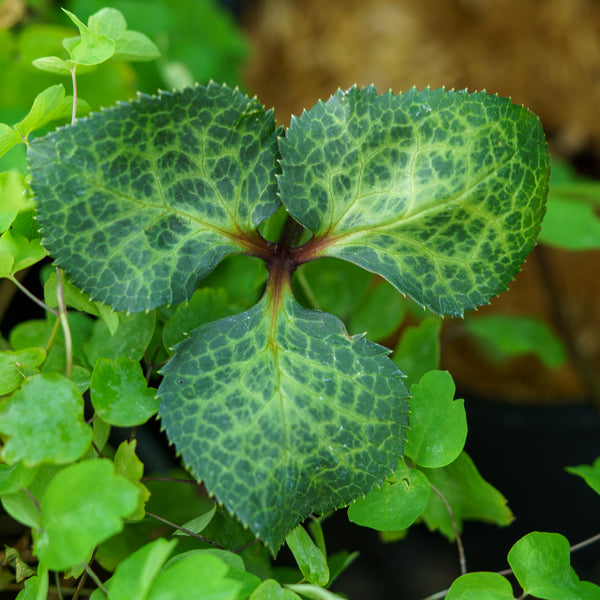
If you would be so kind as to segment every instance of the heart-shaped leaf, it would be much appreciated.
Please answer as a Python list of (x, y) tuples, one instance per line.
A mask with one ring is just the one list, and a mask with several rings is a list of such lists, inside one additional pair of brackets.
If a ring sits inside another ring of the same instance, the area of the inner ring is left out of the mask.
[(326, 103), (320, 102), (299, 118), (295, 118), (279, 145), (282, 156), (281, 199), (295, 219), (315, 233), (313, 247), (316, 255), (340, 257), (386, 278), (399, 290), (439, 314), (462, 315), (464, 310), (476, 307), (506, 288), (533, 246), (543, 216), (549, 170), (545, 139), (538, 119), (526, 109), (512, 104), (509, 99), (486, 94), (427, 89), (394, 95), (390, 92), (378, 96), (375, 87), (336, 92)]
[(278, 301), (276, 294), (268, 293), (249, 311), (200, 327), (175, 348), (175, 354), (163, 371), (165, 376), (159, 388), (160, 415), (169, 439), (174, 442), (188, 467), (218, 499), (273, 550), (277, 550), (288, 532), (313, 511), (320, 513), (345, 504), (367, 492), (393, 470), (403, 450), (408, 417), (407, 392), (400, 372), (388, 356), (390, 351), (359, 336), (349, 337), (342, 323), (334, 316), (300, 307), (287, 287)]
[(134, 102), (122, 104), (33, 141), (28, 152), (45, 246), (75, 284), (92, 297), (118, 309), (134, 312), (164, 304), (176, 304), (190, 297), (199, 281), (226, 255), (233, 252), (259, 252), (265, 244), (256, 232), (257, 226), (281, 205), (276, 195), (277, 147), (273, 113), (238, 91), (214, 84), (151, 97), (142, 95)]

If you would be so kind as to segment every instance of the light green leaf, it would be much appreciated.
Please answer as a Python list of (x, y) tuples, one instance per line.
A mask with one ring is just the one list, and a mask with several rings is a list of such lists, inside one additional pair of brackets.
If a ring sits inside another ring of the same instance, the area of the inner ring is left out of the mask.
[(570, 548), (568, 540), (563, 536), (556, 533), (534, 532), (528, 534), (515, 543), (508, 555), (508, 561), (519, 583), (526, 593), (544, 600), (597, 600), (600, 596), (600, 586), (579, 579), (570, 564)]
[(116, 47), (114, 57), (115, 59), (131, 61), (149, 61), (154, 60), (160, 57), (161, 53), (155, 43), (150, 40), (147, 36), (140, 32), (131, 30), (127, 30), (116, 39)]
[(70, 61), (66, 61), (56, 56), (48, 56), (36, 59), (32, 62), (33, 66), (41, 70), (60, 75), (70, 75), (72, 71), (73, 67)]
[(464, 400), (454, 400), (455, 384), (450, 374), (446, 371), (430, 371), (421, 378), (418, 384), (413, 384), (410, 391), (412, 396), (410, 403), (411, 410), (410, 427), (404, 452), (419, 466), (433, 468), (443, 467), (453, 462), (463, 450), (467, 434), (467, 425)]
[(95, 546), (123, 529), (123, 518), (135, 511), (138, 500), (138, 490), (136, 486), (123, 477), (115, 474), (112, 461), (104, 459), (93, 459), (70, 465), (56, 474), (49, 484), (40, 502), (42, 513), (42, 528), (37, 533), (34, 549), (41, 562), (50, 569), (57, 571), (66, 569), (88, 559), (91, 552)]
[(452, 584), (444, 600), (514, 600), (514, 597), (511, 584), (506, 578), (496, 573), (488, 572), (476, 572), (472, 573), (468, 573), (457, 578)]
[(12, 264), (7, 268), (3, 266), (0, 270), (0, 277), (12, 277), (17, 272), (36, 263), (46, 256), (47, 252), (38, 239), (30, 240), (21, 234), (11, 229), (9, 229), (0, 236), (0, 265), (8, 265), (8, 261), (12, 256)]
[(124, 357), (120, 357), (114, 360), (98, 358), (93, 371), (90, 388), (92, 403), (96, 412), (103, 420), (112, 425), (123, 427), (141, 425), (157, 412), (159, 404), (155, 388), (149, 388), (139, 363)]
[(359, 498), (348, 509), (348, 516), (349, 520), (359, 525), (372, 528), (381, 531), (403, 530), (411, 526), (427, 507), (431, 489), (429, 481), (425, 475), (419, 470), (410, 468), (401, 459), (395, 472), (382, 483), (381, 487), (374, 489), (363, 498)]
[(0, 432), (9, 437), (1, 452), (1, 458), (10, 464), (22, 460), (27, 467), (45, 462), (63, 464), (77, 460), (86, 452), (92, 437), (92, 428), (84, 422), (84, 401), (78, 388), (69, 380), (57, 373), (46, 373), (31, 376), (7, 399), (0, 403)]
[(189, 299), (201, 278), (208, 274), (226, 254), (243, 251), (254, 253), (264, 251), (265, 243), (255, 229), (281, 205), (276, 193), (275, 175), (278, 170), (274, 117), (257, 102), (236, 91), (212, 83), (172, 93), (164, 92), (154, 97), (141, 95), (137, 101), (124, 103), (33, 141), (29, 150), (33, 189), (39, 206), (38, 220), (45, 238), (44, 243), (59, 265), (63, 266), (74, 283), (94, 299), (119, 309), (134, 312)]
[(168, 349), (172, 349), (177, 343), (181, 341), (195, 328), (217, 320), (243, 311), (245, 306), (240, 302), (231, 302), (226, 291), (222, 289), (203, 288), (194, 292), (189, 302), (179, 305), (173, 315), (164, 325), (162, 334), (164, 346)]
[(108, 583), (109, 591), (108, 600), (129, 600), (133, 598), (140, 600), (146, 599), (155, 580), (164, 564), (178, 542), (174, 540), (168, 541), (162, 537), (143, 546), (131, 554), (120, 563)]
[(379, 96), (373, 86), (336, 92), (326, 103), (320, 102), (293, 122), (279, 145), (282, 156), (281, 200), (295, 219), (315, 233), (314, 246), (317, 255), (342, 258), (380, 275), (422, 305), (439, 314), (462, 315), (464, 310), (474, 308), (505, 289), (534, 245), (544, 211), (549, 171), (546, 144), (539, 120), (525, 108), (512, 104), (509, 99), (478, 92), (412, 89), (396, 96), (390, 92)]
[(2, 156), (12, 148), (20, 143), (25, 142), (15, 129), (4, 123), (0, 123), (0, 157)]
[(148, 595), (146, 600), (178, 600), (185, 598), (197, 597), (203, 600), (237, 600), (242, 586), (239, 582), (229, 576), (230, 567), (214, 555), (207, 553), (193, 553), (175, 562), (159, 573)]
[[(14, 221), (18, 214), (34, 208), (34, 205), (28, 193), (24, 175), (15, 171), (7, 171), (0, 174), (0, 197), (2, 201), (0, 205), (0, 233), (6, 231)], [(0, 148), (0, 156), (2, 153)]]
[(144, 465), (136, 454), (137, 441), (135, 439), (130, 441), (126, 440), (119, 445), (115, 454), (114, 461), (115, 473), (124, 477), (136, 485), (139, 495), (138, 504), (134, 512), (128, 515), (128, 519), (133, 520), (141, 520), (145, 515), (145, 506), (150, 497), (150, 493), (147, 487), (140, 481), (144, 472)]
[(26, 467), (21, 461), (11, 466), (0, 463), (0, 495), (5, 494), (12, 494), (18, 492), (22, 487), (26, 487), (35, 475), (37, 467), (32, 468)]
[(295, 592), (303, 597), (313, 600), (346, 600), (345, 598), (321, 587), (309, 584), (287, 584), (285, 587), (289, 590)]
[(546, 323), (535, 317), (512, 315), (487, 315), (474, 318), (469, 318), (464, 321), (464, 326), (469, 333), (474, 336), (488, 356), (501, 360), (515, 355), (528, 354), (535, 354), (546, 367), (556, 368), (564, 364), (567, 359), (567, 352), (563, 342), (549, 327)]
[(130, 315), (123, 313), (118, 313), (119, 325), (115, 333), (111, 334), (105, 320), (99, 320), (94, 323), (92, 336), (84, 347), (85, 354), (90, 364), (94, 365), (99, 357), (115, 360), (119, 357), (125, 357), (137, 361), (142, 359), (147, 348), (151, 341), (156, 321), (156, 315), (153, 311), (149, 313), (141, 313)]
[(566, 471), (572, 474), (582, 477), (585, 481), (596, 493), (600, 494), (600, 456), (594, 461), (593, 465), (582, 465), (571, 467), (566, 467)]
[[(496, 489), (482, 478), (469, 456), (463, 451), (455, 461), (445, 467), (434, 469), (422, 469), (433, 486), (442, 493), (446, 500), (451, 506), (458, 529), (462, 531), (462, 523), (466, 520), (477, 520), (496, 524), (501, 526), (509, 524), (513, 520), (513, 515), (506, 505), (506, 500)], [(451, 518), (445, 505), (436, 492), (430, 494), (429, 503), (422, 516), (428, 528), (433, 531), (438, 530), (452, 542), (455, 538), (455, 534)]]
[[(36, 96), (31, 109), (24, 119), (14, 125), (14, 129), (25, 138), (32, 132), (42, 128), (47, 124), (55, 120), (65, 119), (71, 116), (73, 99), (72, 96), (65, 96), (65, 90), (63, 84), (57, 84), (46, 89)], [(82, 104), (80, 108), (85, 108)]]
[(330, 575), (326, 557), (316, 545), (302, 525), (299, 525), (286, 536), (286, 542), (294, 557), (303, 576), (309, 583), (324, 586), (328, 583)]
[(85, 25), (81, 22), (77, 16), (63, 8), (62, 9), (78, 28), (81, 38), (79, 42), (66, 44), (65, 47), (71, 56), (71, 62), (77, 65), (94, 66), (102, 63), (112, 57), (115, 52), (116, 44), (114, 40), (102, 34), (98, 35), (93, 32)]
[(8, 394), (18, 388), (27, 376), (32, 375), (44, 361), (46, 357), (46, 353), (43, 348), (35, 347), (26, 349), (13, 351), (4, 351), (0, 352), (0, 396)]
[(277, 299), (270, 291), (250, 311), (201, 327), (177, 347), (175, 355), (166, 366), (158, 395), (161, 399), (160, 416), (170, 441), (174, 442), (186, 465), (226, 507), (274, 550), (278, 549), (287, 533), (311, 512), (321, 513), (345, 505), (377, 484), (392, 471), (402, 453), (408, 418), (405, 389), (400, 372), (387, 355), (390, 351), (359, 336), (349, 337), (340, 321), (331, 315), (305, 309), (296, 302), (287, 287)]
[(300, 596), (288, 589), (282, 588), (278, 581), (272, 579), (268, 579), (264, 581), (257, 587), (249, 598), (249, 600), (301, 600)]
[[(183, 528), (197, 534), (204, 530), (206, 526), (210, 523), (215, 514), (217, 507), (215, 503), (211, 509), (201, 515), (190, 520), (183, 524), (182, 527)], [(187, 536), (189, 534), (181, 530), (177, 530), (173, 535)]]
[[(42, 528), (42, 519), (39, 507), (39, 500), (43, 495), (49, 483), (56, 473), (63, 468), (55, 465), (43, 464), (34, 469), (34, 476), (27, 484), (27, 494), (24, 490), (20, 490), (11, 494), (1, 495), (0, 499), (5, 510), (12, 518), (28, 527)], [(32, 498), (36, 499), (37, 505)]]
[(115, 40), (119, 38), (127, 29), (127, 23), (125, 18), (121, 12), (117, 9), (108, 7), (104, 7), (90, 16), (88, 20), (87, 26), (90, 32), (97, 36), (104, 35)]
[(440, 363), (440, 333), (442, 322), (440, 318), (431, 316), (425, 319), (418, 325), (406, 328), (392, 356), (394, 361), (406, 376), (406, 382), (407, 388), (418, 382), (423, 375), (429, 371), (439, 369)]

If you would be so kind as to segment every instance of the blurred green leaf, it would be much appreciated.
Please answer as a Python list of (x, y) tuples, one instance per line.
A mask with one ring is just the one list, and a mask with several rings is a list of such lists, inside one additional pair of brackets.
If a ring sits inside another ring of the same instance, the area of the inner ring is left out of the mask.
[(600, 494), (600, 457), (598, 457), (592, 465), (582, 465), (570, 467), (566, 467), (566, 471), (572, 474), (582, 477), (585, 481), (596, 493)]
[(38, 262), (47, 255), (47, 252), (38, 239), (30, 240), (16, 231), (9, 229), (0, 236), (0, 277), (13, 277), (15, 273)]
[(140, 481), (144, 472), (144, 464), (141, 462), (136, 453), (137, 440), (126, 440), (121, 443), (117, 449), (114, 459), (115, 473), (124, 477), (136, 485), (139, 495), (138, 504), (134, 512), (128, 515), (128, 519), (133, 520), (141, 520), (145, 515), (145, 505), (150, 497), (150, 493), (147, 487)]
[(249, 600), (301, 600), (300, 596), (288, 589), (282, 587), (279, 582), (273, 579), (268, 579), (264, 581), (257, 587), (249, 598)]
[(12, 494), (18, 492), (22, 487), (26, 487), (33, 478), (36, 472), (37, 467), (32, 468), (28, 467), (21, 462), (19, 462), (10, 466), (5, 464), (0, 463), (0, 495), (7, 494)]
[(5, 232), (15, 220), (18, 214), (33, 208), (34, 204), (30, 196), (26, 192), (25, 178), (22, 174), (15, 171), (7, 171), (0, 174), (0, 198), (2, 198), (0, 205), (0, 233)]
[(564, 364), (567, 358), (567, 352), (563, 342), (550, 328), (545, 322), (535, 317), (512, 315), (488, 315), (465, 319), (463, 324), (468, 333), (474, 336), (488, 356), (496, 360), (500, 360), (524, 354), (534, 354), (546, 367), (557, 368)]
[(13, 351), (4, 351), (0, 352), (0, 396), (8, 394), (19, 387), (26, 377), (33, 374), (46, 358), (46, 353), (43, 348), (35, 347)]
[(0, 123), (0, 156), (4, 155), (9, 150), (16, 145), (24, 142), (20, 134), (12, 127), (4, 123)]
[(63, 8), (62, 9), (76, 26), (79, 30), (81, 39), (75, 43), (65, 44), (66, 49), (68, 50), (71, 57), (71, 62), (75, 65), (94, 66), (102, 63), (112, 57), (115, 52), (116, 45), (115, 40), (110, 38), (103, 34), (96, 34), (88, 27), (74, 14)]
[(302, 525), (299, 525), (286, 536), (285, 540), (295, 559), (303, 575), (308, 582), (318, 585), (323, 586), (328, 583), (330, 575), (326, 557), (316, 545)]

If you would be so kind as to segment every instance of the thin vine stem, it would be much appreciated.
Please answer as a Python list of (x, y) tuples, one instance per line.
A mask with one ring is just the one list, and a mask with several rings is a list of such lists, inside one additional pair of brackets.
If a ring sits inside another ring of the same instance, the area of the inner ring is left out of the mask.
[(65, 373), (67, 378), (70, 379), (72, 374), (73, 362), (73, 349), (71, 332), (67, 312), (62, 281), (62, 276), (59, 267), (56, 267), (57, 279), (57, 295), (59, 310), (59, 317), (64, 336), (66, 363)]
[(71, 124), (74, 124), (76, 120), (77, 95), (76, 71), (76, 65), (71, 69), (72, 87), (72, 92), (73, 90), (72, 97), (73, 97), (72, 108)]
[(83, 568), (84, 567), (85, 571), (101, 590), (105, 595), (108, 595), (108, 591), (104, 584), (87, 563), (82, 563)]
[(153, 513), (146, 511), (146, 515), (162, 522), (184, 533), (202, 541), (210, 544), (219, 549), (225, 549), (216, 542), (199, 534), (195, 533), (188, 529), (161, 517)]
[(15, 277), (9, 277), (10, 281), (15, 284), (22, 293), (23, 293), (30, 299), (37, 304), (43, 309), (58, 317), (59, 316), (59, 312), (49, 306), (33, 294)]
[(60, 580), (60, 573), (57, 571), (55, 571), (54, 574), (56, 590), (57, 595), (59, 600), (64, 600), (64, 598), (61, 587)]
[(432, 484), (430, 484), (433, 491), (440, 497), (446, 508), (449, 514), (455, 534), (456, 538), (459, 557), (461, 576), (467, 573), (466, 559), (463, 544), (454, 515), (452, 508), (442, 493)]

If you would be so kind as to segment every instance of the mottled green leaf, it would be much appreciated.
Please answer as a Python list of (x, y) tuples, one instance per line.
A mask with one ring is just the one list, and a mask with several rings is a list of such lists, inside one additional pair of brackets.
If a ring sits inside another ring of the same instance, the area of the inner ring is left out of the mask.
[(311, 538), (302, 525), (299, 525), (286, 535), (286, 542), (296, 561), (305, 579), (310, 583), (322, 586), (325, 586), (329, 580), (329, 568), (327, 562), (326, 557)]
[(40, 366), (46, 358), (46, 353), (43, 348), (36, 347), (13, 351), (4, 351), (0, 352), (0, 396), (8, 394), (19, 387), (26, 377), (33, 374), (32, 372), (35, 368)]
[(401, 338), (392, 356), (394, 361), (406, 376), (405, 382), (408, 388), (413, 384), (418, 382), (423, 375), (429, 371), (438, 369), (440, 365), (440, 333), (442, 322), (440, 318), (432, 316), (424, 319), (419, 325), (408, 327), (404, 330)]
[(207, 275), (227, 253), (256, 250), (256, 244), (265, 245), (255, 229), (280, 206), (274, 177), (278, 169), (273, 111), (266, 112), (260, 103), (224, 86), (209, 84), (153, 97), (141, 95), (138, 100), (103, 111), (32, 142), (29, 152), (33, 188), (39, 207), (39, 218), (46, 246), (74, 283), (93, 298), (121, 310), (138, 311), (166, 304), (177, 304), (191, 297), (199, 279)]
[(96, 545), (123, 529), (123, 518), (132, 513), (138, 503), (138, 488), (125, 478), (115, 474), (112, 461), (104, 459), (93, 459), (70, 465), (58, 472), (50, 482), (40, 502), (42, 513), (42, 528), (37, 532), (34, 549), (41, 562), (51, 569), (57, 571), (66, 569), (88, 559), (91, 552)]
[(175, 355), (165, 368), (159, 392), (161, 400), (160, 416), (169, 439), (174, 442), (186, 465), (226, 507), (276, 551), (287, 533), (312, 511), (319, 513), (345, 505), (358, 496), (364, 494), (393, 470), (403, 449), (407, 419), (406, 393), (401, 374), (387, 355), (390, 351), (359, 336), (350, 337), (335, 316), (301, 308), (287, 287), (278, 302), (270, 292), (251, 310), (201, 327), (177, 347)]
[(464, 448), (467, 434), (467, 423), (463, 399), (454, 400), (455, 385), (451, 375), (446, 371), (430, 371), (421, 378), (418, 384), (413, 384), (410, 389), (412, 397), (410, 401), (411, 412), (410, 423), (405, 449), (405, 453), (419, 466), (433, 468), (443, 467), (453, 462)]
[(466, 319), (464, 323), (465, 328), (480, 343), (486, 354), (494, 359), (501, 360), (515, 355), (528, 354), (535, 354), (545, 366), (553, 368), (561, 366), (567, 360), (567, 353), (564, 343), (550, 328), (545, 322), (537, 318), (517, 315), (488, 315)]
[(590, 582), (580, 580), (570, 564), (570, 550), (569, 541), (563, 536), (556, 533), (534, 532), (528, 534), (515, 543), (508, 555), (508, 561), (519, 583), (527, 594), (531, 595), (544, 600), (597, 600), (600, 596), (600, 587)]
[(80, 391), (74, 383), (57, 373), (47, 373), (31, 376), (8, 398), (0, 402), (0, 432), (9, 437), (1, 452), (2, 459), (11, 464), (22, 459), (25, 465), (30, 466), (45, 462), (64, 464), (76, 460), (82, 456), (89, 446), (92, 436), (92, 428), (84, 422), (84, 402)]
[[(477, 520), (496, 524), (501, 526), (508, 525), (514, 517), (506, 504), (505, 498), (491, 485), (482, 478), (469, 456), (463, 451), (453, 463), (442, 468), (430, 469), (421, 469), (434, 487), (442, 493), (452, 509), (454, 518), (460, 532), (464, 520)], [(446, 506), (437, 493), (433, 492), (430, 496), (427, 508), (423, 514), (423, 519), (430, 530), (438, 530), (452, 542), (455, 538), (453, 523)]]
[(488, 572), (476, 572), (463, 575), (457, 578), (452, 584), (444, 600), (514, 600), (514, 597), (511, 584), (506, 578), (496, 573)]
[(526, 109), (512, 104), (509, 99), (478, 92), (412, 89), (396, 96), (390, 92), (378, 96), (374, 87), (336, 92), (326, 103), (320, 102), (299, 118), (294, 118), (286, 135), (279, 143), (282, 156), (281, 200), (295, 219), (315, 233), (315, 248), (318, 254), (343, 258), (384, 277), (398, 289), (438, 314), (463, 315), (463, 311), (488, 302), (490, 298), (505, 289), (534, 245), (544, 210), (549, 170), (545, 139), (538, 119)]
[(585, 481), (596, 493), (600, 494), (600, 457), (598, 457), (592, 465), (582, 465), (571, 467), (566, 467), (566, 471), (572, 474), (582, 477)]
[(96, 412), (103, 420), (112, 425), (123, 427), (141, 425), (157, 412), (159, 403), (155, 388), (149, 388), (139, 363), (124, 357), (120, 357), (114, 360), (98, 358), (92, 376), (90, 387), (92, 403)]
[(421, 471), (408, 467), (404, 461), (400, 461), (394, 474), (388, 477), (379, 488), (375, 488), (363, 498), (359, 498), (348, 509), (348, 518), (352, 522), (381, 531), (403, 530), (411, 526), (414, 522), (423, 512), (427, 506), (431, 490), (429, 480)]

